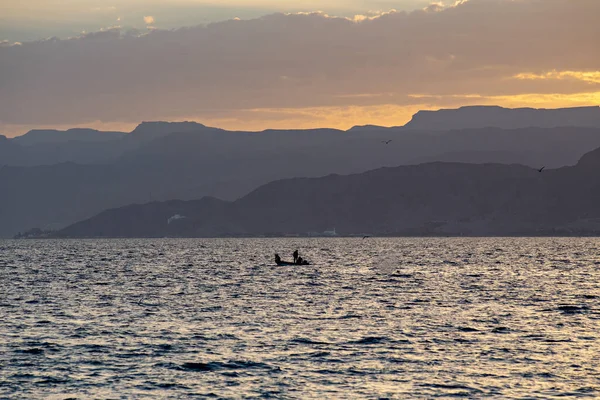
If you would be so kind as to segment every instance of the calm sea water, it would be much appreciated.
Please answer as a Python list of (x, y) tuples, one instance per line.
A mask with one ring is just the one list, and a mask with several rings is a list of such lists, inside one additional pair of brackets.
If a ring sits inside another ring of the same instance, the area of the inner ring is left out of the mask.
[[(0, 241), (0, 398), (58, 399), (183, 398), (432, 398), (436, 397), (497, 398), (529, 398), (600, 397), (600, 239), (495, 239), (340, 239)], [(271, 257), (276, 251), (288, 260), (295, 248), (315, 265), (300, 267), (275, 267)]]

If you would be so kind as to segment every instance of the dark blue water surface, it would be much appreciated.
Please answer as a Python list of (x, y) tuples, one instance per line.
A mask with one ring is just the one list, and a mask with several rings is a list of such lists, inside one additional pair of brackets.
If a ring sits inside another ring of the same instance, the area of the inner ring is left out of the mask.
[[(0, 398), (56, 399), (187, 398), (285, 398), (310, 399), (341, 398), (529, 398), (600, 397), (600, 239), (558, 239), (319, 239), (0, 241)], [(300, 267), (276, 267), (272, 261), (274, 251), (288, 259), (295, 248), (315, 265)]]

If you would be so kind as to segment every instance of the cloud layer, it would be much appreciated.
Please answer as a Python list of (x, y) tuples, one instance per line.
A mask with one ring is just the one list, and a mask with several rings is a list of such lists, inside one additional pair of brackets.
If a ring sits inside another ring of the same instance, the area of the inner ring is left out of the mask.
[(475, 103), (510, 102), (552, 105), (600, 103), (600, 53), (598, 49), (600, 2), (595, 0), (471, 0), (448, 7), (434, 6), (415, 12), (389, 12), (375, 17), (335, 18), (322, 13), (275, 14), (252, 20), (236, 20), (170, 31), (156, 30), (144, 34), (126, 33), (117, 28), (65, 40), (54, 39), (13, 45), (0, 44), (0, 122), (6, 126), (21, 125), (81, 124), (95, 121), (127, 123), (140, 120), (193, 118), (218, 121), (230, 127), (263, 127), (274, 121), (276, 125), (296, 124), (302, 120), (341, 126), (358, 122), (381, 123), (377, 120), (357, 121), (361, 116), (335, 122), (318, 114), (323, 110), (340, 110), (339, 118), (361, 113), (372, 118), (382, 109), (402, 116), (422, 105), (436, 107)]

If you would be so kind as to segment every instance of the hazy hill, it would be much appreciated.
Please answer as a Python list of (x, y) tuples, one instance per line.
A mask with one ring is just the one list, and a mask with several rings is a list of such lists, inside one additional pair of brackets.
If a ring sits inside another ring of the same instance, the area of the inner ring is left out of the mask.
[(207, 128), (205, 125), (194, 122), (190, 122), (186, 121), (182, 122), (169, 122), (157, 121), (155, 122), (143, 122), (136, 127), (129, 135), (130, 140), (132, 138), (142, 141), (150, 141), (174, 133), (197, 132)]
[(140, 189), (139, 185), (116, 168), (107, 166), (79, 165), (71, 163), (64, 163), (55, 165), (24, 168), (8, 166), (0, 169), (0, 231), (4, 236), (37, 227), (44, 229), (56, 229), (64, 226), (69, 221), (88, 217), (91, 210), (105, 208), (109, 202), (114, 207), (134, 202), (138, 199), (136, 194)]
[(420, 111), (414, 115), (411, 121), (403, 127), (407, 129), (429, 130), (474, 129), (490, 127), (509, 129), (536, 127), (548, 128), (568, 126), (600, 128), (600, 106), (553, 109), (539, 109), (527, 108), (509, 109), (496, 106), (468, 106), (457, 109), (444, 109), (436, 111)]
[(19, 146), (14, 144), (8, 139), (4, 136), (0, 136), (0, 166), (5, 165), (11, 165), (17, 162), (25, 157), (22, 150)]
[(112, 164), (122, 155), (158, 138), (177, 132), (188, 132), (192, 130), (200, 130), (206, 127), (200, 124), (183, 122), (179, 123), (170, 123), (156, 122), (148, 123), (144, 122), (129, 134), (121, 132), (104, 132), (91, 129), (76, 128), (65, 131), (51, 130), (32, 130), (22, 136), (7, 140), (11, 147), (11, 154), (2, 151), (2, 146), (0, 142), (0, 165), (29, 166), (49, 165), (70, 162), (81, 164)]
[(24, 146), (28, 146), (51, 143), (66, 143), (72, 141), (99, 143), (119, 140), (124, 138), (126, 134), (122, 132), (98, 131), (93, 129), (79, 128), (75, 128), (64, 131), (54, 130), (32, 130), (21, 136), (15, 137), (12, 141), (17, 144)]
[[(157, 203), (130, 206), (106, 211), (93, 218), (74, 224), (59, 232), (62, 237), (128, 237), (256, 235), (302, 234), (336, 228), (340, 234), (370, 233), (384, 235), (495, 235), (600, 234), (600, 149), (585, 155), (576, 166), (541, 172), (519, 165), (436, 163), (380, 169), (347, 176), (331, 175), (321, 178), (280, 180), (263, 186), (233, 203), (207, 198), (198, 201)], [(176, 214), (184, 218), (168, 220)]]

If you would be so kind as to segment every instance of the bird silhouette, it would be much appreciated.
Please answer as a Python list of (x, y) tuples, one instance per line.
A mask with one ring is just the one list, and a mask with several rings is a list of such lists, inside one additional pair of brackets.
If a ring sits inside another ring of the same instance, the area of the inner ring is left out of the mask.
[(381, 142), (386, 144), (386, 145), (390, 143), (391, 142), (393, 141), (391, 140), (386, 140), (388, 141), (383, 141)]
[(541, 173), (546, 167), (545, 166), (540, 169), (537, 171)]

